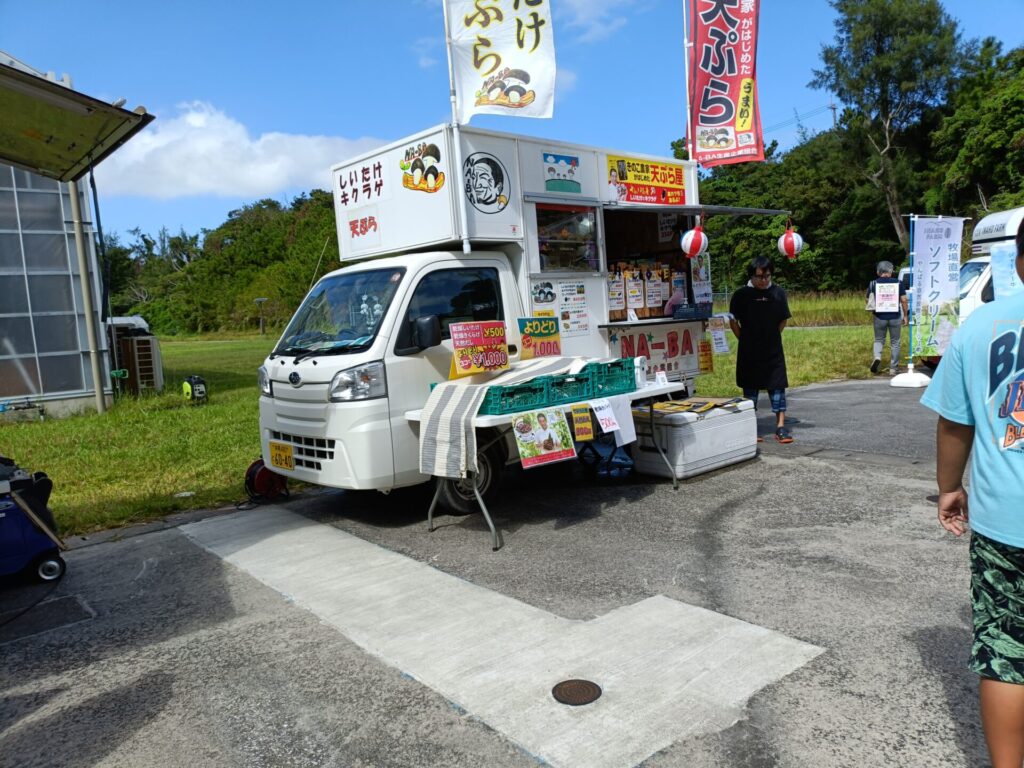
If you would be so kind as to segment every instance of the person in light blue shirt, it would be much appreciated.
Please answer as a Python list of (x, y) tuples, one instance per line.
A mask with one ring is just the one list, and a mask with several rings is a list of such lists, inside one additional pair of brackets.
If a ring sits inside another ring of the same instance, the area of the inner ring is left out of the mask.
[[(972, 532), (970, 550), (974, 635), (970, 667), (981, 676), (980, 699), (982, 721), (994, 768), (1020, 768), (1024, 762), (1024, 291), (978, 308), (954, 336), (920, 402), (939, 414), (937, 436), (938, 519), (943, 528), (960, 537), (969, 521)], [(1024, 280), (1024, 223), (1016, 236), (1016, 271)], [(969, 496), (963, 485), (963, 474), (973, 450)]]

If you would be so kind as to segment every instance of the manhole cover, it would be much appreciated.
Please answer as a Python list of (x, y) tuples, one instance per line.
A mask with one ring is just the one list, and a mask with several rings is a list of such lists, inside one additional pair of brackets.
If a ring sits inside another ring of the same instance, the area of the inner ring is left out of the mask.
[(552, 690), (553, 697), (560, 703), (572, 706), (579, 706), (591, 703), (601, 696), (603, 690), (595, 683), (587, 680), (577, 679), (571, 679), (556, 684)]

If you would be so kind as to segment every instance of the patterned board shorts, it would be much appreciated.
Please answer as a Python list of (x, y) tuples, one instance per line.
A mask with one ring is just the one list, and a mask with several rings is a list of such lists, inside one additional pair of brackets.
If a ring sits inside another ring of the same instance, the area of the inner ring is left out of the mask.
[(1015, 684), (1024, 684), (1024, 549), (1004, 544), (972, 532), (970, 550), (974, 639), (969, 667), (982, 677)]

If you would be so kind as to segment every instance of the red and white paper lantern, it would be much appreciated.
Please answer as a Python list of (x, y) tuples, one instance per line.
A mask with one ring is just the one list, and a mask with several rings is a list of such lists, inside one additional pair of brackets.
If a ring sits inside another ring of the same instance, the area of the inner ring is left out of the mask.
[(785, 233), (778, 239), (777, 245), (780, 253), (790, 259), (794, 259), (801, 251), (803, 247), (803, 239), (800, 234), (793, 231), (792, 227), (788, 227)]
[(700, 225), (684, 233), (681, 238), (680, 244), (685, 256), (691, 259), (706, 252), (708, 248), (708, 239)]

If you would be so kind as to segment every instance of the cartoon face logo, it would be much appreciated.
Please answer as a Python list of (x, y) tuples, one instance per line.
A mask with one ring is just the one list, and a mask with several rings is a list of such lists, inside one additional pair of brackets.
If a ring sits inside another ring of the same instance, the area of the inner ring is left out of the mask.
[(1024, 450), (1024, 373), (1021, 373), (1012, 381), (1007, 384), (1006, 396), (998, 412), (1000, 418), (1009, 419), (1001, 446), (1005, 450)]
[(494, 214), (503, 211), (508, 203), (506, 185), (509, 179), (506, 169), (498, 158), (488, 153), (479, 152), (471, 154), (463, 163), (463, 172), (465, 183), (465, 191), (467, 199), (477, 210), (487, 214)]

